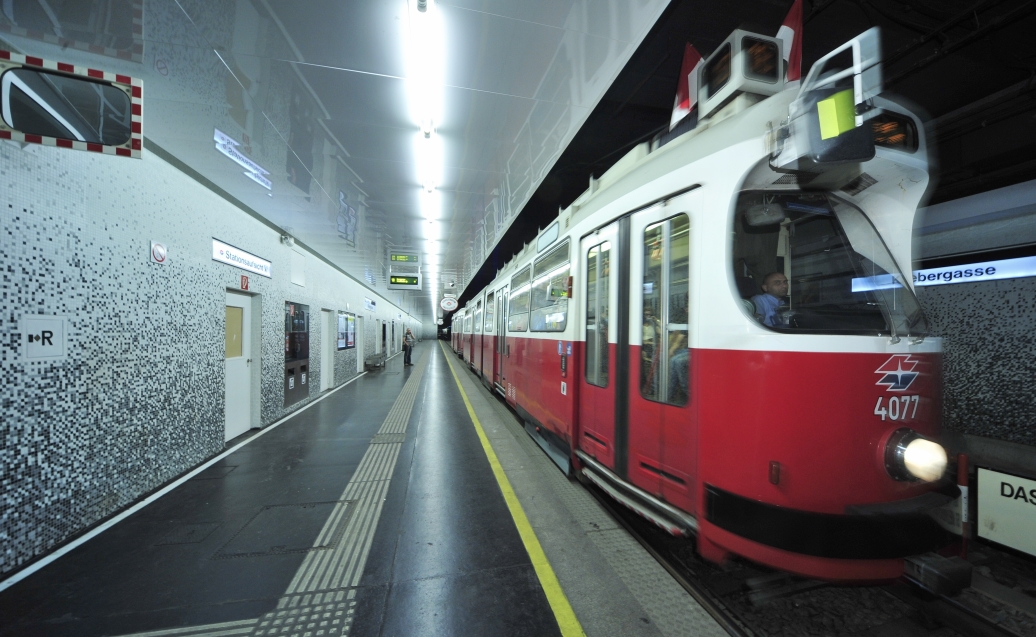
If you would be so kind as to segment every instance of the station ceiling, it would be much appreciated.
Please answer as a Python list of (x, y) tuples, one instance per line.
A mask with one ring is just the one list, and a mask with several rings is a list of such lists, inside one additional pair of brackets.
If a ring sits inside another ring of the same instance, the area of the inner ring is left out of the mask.
[[(438, 44), (428, 38), (426, 15), (415, 0), (85, 0), (64, 3), (10, 0), (0, 10), (0, 45), (24, 53), (142, 77), (145, 84), (145, 148), (173, 161), (381, 294), (427, 320), (441, 295), (477, 289), (581, 191), (637, 142), (648, 139), (668, 124), (685, 41), (706, 55), (736, 27), (775, 35), (792, 0), (519, 0), (428, 0), (439, 22)], [(1036, 57), (1029, 35), (1036, 26), (1036, 0), (805, 0), (803, 69), (832, 48), (872, 26), (882, 26), (888, 88), (928, 112), (941, 170), (931, 200), (951, 199), (1036, 177)], [(394, 248), (422, 255), (423, 291), (387, 291), (388, 254)], [(217, 148), (220, 133), (265, 173), (257, 180)]]

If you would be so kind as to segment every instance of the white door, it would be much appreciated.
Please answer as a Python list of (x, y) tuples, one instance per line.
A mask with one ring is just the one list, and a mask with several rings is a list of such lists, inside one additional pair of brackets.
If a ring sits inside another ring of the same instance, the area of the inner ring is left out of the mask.
[(334, 353), (337, 340), (337, 334), (333, 312), (329, 310), (322, 310), (321, 319), (321, 347), (320, 370), (321, 374), (320, 389), (322, 391), (332, 388), (334, 371), (333, 368)]
[(251, 388), (252, 384), (251, 361), (251, 297), (227, 291), (226, 301), (225, 356), (225, 442), (236, 437), (248, 430), (251, 426)]
[(356, 317), (355, 322), (355, 347), (357, 363), (357, 373), (364, 372), (364, 367), (365, 350), (364, 347), (364, 321), (363, 317)]

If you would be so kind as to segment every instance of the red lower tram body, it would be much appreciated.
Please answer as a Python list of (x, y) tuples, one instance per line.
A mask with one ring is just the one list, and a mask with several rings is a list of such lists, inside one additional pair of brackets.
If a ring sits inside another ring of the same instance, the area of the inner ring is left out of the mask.
[[(941, 354), (788, 352), (697, 348), (689, 350), (687, 403), (679, 406), (643, 399), (640, 385), (650, 374), (638, 346), (629, 346), (625, 374), (613, 342), (608, 357), (617, 363), (614, 381), (602, 388), (585, 382), (582, 372), (583, 342), (507, 337), (506, 347), (498, 353), (495, 337), (475, 335), (476, 342), (486, 339), (476, 364), (465, 347), (464, 357), (488, 386), (495, 387), (531, 426), (557, 450), (570, 455), (574, 470), (591, 464), (634, 489), (693, 517), (698, 551), (713, 562), (735, 554), (805, 576), (829, 580), (862, 582), (894, 579), (903, 574), (903, 558), (946, 545), (946, 533), (913, 502), (921, 501), (932, 485), (891, 479), (884, 469), (886, 442), (904, 426), (924, 436), (935, 436), (940, 418)], [(904, 372), (910, 382), (880, 384), (890, 369)], [(616, 388), (623, 388), (626, 398), (617, 400)]]

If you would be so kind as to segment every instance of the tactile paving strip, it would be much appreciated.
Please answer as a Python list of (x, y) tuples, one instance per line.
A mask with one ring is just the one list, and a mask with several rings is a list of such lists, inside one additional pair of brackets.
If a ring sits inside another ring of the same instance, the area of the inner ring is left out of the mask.
[(348, 634), (354, 617), (356, 588), (361, 578), (417, 394), (429, 357), (426, 353), (417, 364), (315, 541), (314, 547), (330, 545), (333, 538), (340, 537), (331, 549), (308, 553), (276, 609), (254, 620), (136, 633), (125, 637), (206, 637), (246, 635), (258, 637), (341, 637)]

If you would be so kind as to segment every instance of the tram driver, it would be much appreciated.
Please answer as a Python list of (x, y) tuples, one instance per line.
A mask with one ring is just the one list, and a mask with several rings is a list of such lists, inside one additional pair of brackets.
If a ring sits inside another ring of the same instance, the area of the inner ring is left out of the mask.
[(752, 296), (751, 301), (755, 309), (755, 315), (757, 320), (770, 327), (780, 327), (784, 325), (784, 320), (779, 312), (784, 303), (783, 299), (789, 292), (789, 282), (786, 276), (780, 272), (771, 272), (765, 276), (761, 286), (763, 293)]

